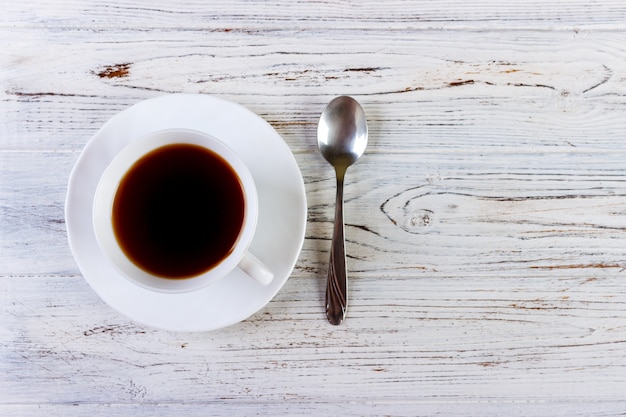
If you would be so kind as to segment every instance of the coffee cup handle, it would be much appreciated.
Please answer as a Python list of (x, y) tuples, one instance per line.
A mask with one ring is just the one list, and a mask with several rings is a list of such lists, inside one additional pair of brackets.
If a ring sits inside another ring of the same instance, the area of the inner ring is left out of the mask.
[(243, 258), (240, 262), (238, 266), (242, 271), (262, 285), (268, 285), (272, 280), (274, 276), (273, 272), (268, 269), (261, 261), (249, 252), (246, 252)]

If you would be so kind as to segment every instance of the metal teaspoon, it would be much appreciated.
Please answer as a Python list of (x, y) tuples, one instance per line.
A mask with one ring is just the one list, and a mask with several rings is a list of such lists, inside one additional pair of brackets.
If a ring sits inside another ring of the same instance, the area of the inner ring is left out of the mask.
[(319, 148), (322, 155), (335, 169), (337, 182), (335, 216), (326, 292), (326, 314), (330, 324), (337, 325), (342, 323), (347, 311), (347, 283), (343, 213), (343, 192), (344, 178), (347, 168), (359, 159), (365, 151), (368, 140), (368, 129), (365, 114), (358, 102), (349, 96), (340, 96), (332, 100), (323, 111), (319, 121), (317, 135)]

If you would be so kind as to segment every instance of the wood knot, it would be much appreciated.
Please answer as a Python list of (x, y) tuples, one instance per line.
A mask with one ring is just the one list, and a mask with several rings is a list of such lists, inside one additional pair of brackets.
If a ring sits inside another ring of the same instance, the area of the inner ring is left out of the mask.
[(131, 64), (129, 63), (120, 64), (109, 66), (100, 71), (96, 73), (100, 78), (121, 78), (128, 77)]
[(422, 233), (428, 229), (433, 225), (434, 221), (434, 212), (430, 210), (426, 209), (421, 209), (419, 210), (408, 213), (403, 226), (401, 225), (402, 229), (410, 233)]
[(411, 189), (405, 190), (391, 197), (381, 205), (381, 211), (390, 219), (392, 223), (408, 233), (415, 234), (425, 233), (431, 229), (436, 223), (436, 219), (434, 211), (423, 206), (429, 207), (431, 203), (423, 200), (431, 195), (421, 187), (417, 187)]

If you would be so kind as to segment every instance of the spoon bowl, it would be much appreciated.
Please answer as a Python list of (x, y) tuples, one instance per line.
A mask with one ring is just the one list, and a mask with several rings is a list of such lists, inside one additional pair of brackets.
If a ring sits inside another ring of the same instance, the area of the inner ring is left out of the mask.
[(326, 314), (330, 323), (334, 325), (341, 324), (346, 316), (347, 308), (347, 283), (343, 211), (343, 191), (344, 179), (347, 168), (358, 160), (363, 154), (367, 146), (368, 138), (368, 129), (365, 113), (357, 101), (348, 96), (341, 96), (332, 100), (323, 111), (318, 124), (318, 146), (322, 155), (335, 169), (337, 181), (335, 216), (326, 290)]
[(341, 96), (332, 100), (323, 111), (319, 121), (317, 135), (320, 152), (328, 162), (336, 168), (341, 166), (345, 169), (357, 161), (363, 154), (366, 148), (368, 140), (368, 128), (364, 111), (357, 101), (348, 96)]

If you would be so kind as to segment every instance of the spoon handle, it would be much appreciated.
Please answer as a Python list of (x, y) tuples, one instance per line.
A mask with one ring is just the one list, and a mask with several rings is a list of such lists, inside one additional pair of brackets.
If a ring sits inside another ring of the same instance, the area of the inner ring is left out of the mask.
[(334, 226), (327, 281), (326, 298), (326, 314), (330, 324), (337, 325), (341, 324), (345, 317), (347, 309), (347, 282), (344, 231), (343, 210), (343, 187), (344, 179), (342, 173), (338, 173), (337, 178), (337, 185)]

